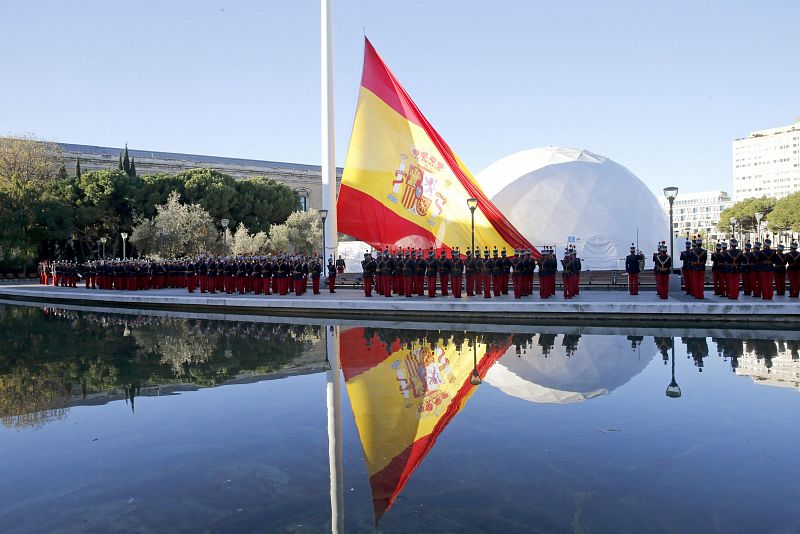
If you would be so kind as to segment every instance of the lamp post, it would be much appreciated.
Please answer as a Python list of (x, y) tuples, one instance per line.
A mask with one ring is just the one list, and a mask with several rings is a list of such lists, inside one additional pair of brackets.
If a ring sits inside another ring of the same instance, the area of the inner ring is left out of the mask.
[(227, 248), (227, 229), (229, 224), (229, 220), (225, 218), (220, 220), (222, 227), (223, 225), (223, 243)]
[(736, 236), (736, 224), (738, 219), (735, 217), (730, 217), (729, 221), (731, 225), (732, 229), (732, 236), (735, 240)]
[(127, 232), (123, 232), (122, 231), (121, 236), (123, 240), (123, 260), (127, 259), (126, 258), (126, 241), (128, 237), (128, 233)]
[(763, 212), (757, 212), (756, 211), (755, 216), (757, 223), (757, 241), (761, 242), (761, 221), (764, 215)]
[(476, 386), (482, 383), (479, 373), (477, 369), (477, 338), (473, 338), (473, 369), (471, 374), (470, 381), (471, 385)]
[(105, 246), (107, 239), (106, 237), (102, 237), (101, 236), (100, 241), (102, 245), (102, 257), (104, 261), (106, 258)]
[(474, 258), (475, 250), (475, 231), (474, 214), (478, 204), (478, 200), (475, 198), (467, 198), (467, 204), (471, 212), (471, 234), (472, 238), (471, 243), (471, 250)]
[(164, 233), (163, 229), (159, 229), (159, 255), (162, 259), (163, 257), (163, 239)]
[(325, 231), (325, 222), (328, 215), (328, 209), (320, 209), (319, 212), (322, 224), (322, 255), (323, 269), (325, 264), (326, 246)]
[(672, 374), (671, 381), (666, 390), (666, 396), (672, 398), (677, 398), (681, 397), (681, 390), (675, 379), (675, 365), (674, 342), (674, 337), (671, 351), (672, 369)]
[[(670, 256), (674, 263), (674, 239), (672, 238), (673, 232), (673, 205), (676, 198), (678, 194), (678, 187), (671, 186), (663, 189), (663, 192), (669, 203), (669, 231), (668, 235), (671, 237), (670, 242)], [(674, 264), (673, 266), (673, 273), (674, 271)]]

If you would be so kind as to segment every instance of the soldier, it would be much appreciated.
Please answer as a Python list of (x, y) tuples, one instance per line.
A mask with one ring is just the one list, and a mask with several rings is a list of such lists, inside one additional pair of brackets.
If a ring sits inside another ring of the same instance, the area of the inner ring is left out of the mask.
[(462, 276), (465, 268), (465, 264), (461, 257), (460, 251), (457, 246), (454, 251), (451, 251), (451, 257), (452, 269), (450, 278), (452, 287), (452, 291), (454, 298), (461, 298), (462, 284)]
[(472, 250), (467, 249), (466, 256), (466, 260), (464, 263), (466, 278), (466, 288), (467, 296), (474, 296), (474, 280), (476, 273), (476, 265), (475, 260), (472, 256)]
[(786, 254), (787, 266), (787, 272), (789, 280), (789, 298), (797, 298), (800, 293), (800, 251), (798, 251), (798, 242), (792, 242), (790, 246), (790, 251)]
[(328, 279), (329, 293), (335, 293), (335, 284), (337, 272), (335, 264), (333, 259), (333, 255), (330, 255), (327, 263)]
[[(384, 266), (384, 274), (386, 279), (384, 296), (387, 297), (392, 297), (393, 292), (401, 294), (402, 290), (402, 274), (398, 266), (395, 252), (390, 252)], [(398, 283), (397, 277), (401, 277)]]
[(312, 282), (312, 290), (314, 295), (320, 295), (320, 280), (323, 270), (322, 263), (315, 253), (309, 266)]
[(368, 251), (364, 255), (364, 259), (362, 262), (362, 268), (364, 283), (364, 287), (365, 297), (372, 297), (372, 288), (376, 273), (377, 267), (376, 261)]
[(509, 281), (512, 264), (511, 263), (511, 259), (507, 257), (507, 253), (504, 247), (501, 251), (501, 259), (500, 261), (502, 269), (501, 280), (501, 291), (503, 295), (508, 295), (509, 291)]
[(511, 264), (512, 274), (511, 274), (514, 292), (514, 299), (521, 299), (524, 290), (523, 285), (524, 285), (523, 270), (523, 256), (520, 249), (515, 249), (513, 258), (510, 259)]
[(751, 268), (752, 296), (756, 298), (761, 298), (762, 294), (761, 285), (761, 276), (760, 278), (761, 268), (760, 258), (761, 252), (761, 243), (757, 241), (753, 243), (753, 246), (751, 260)]
[(436, 294), (436, 290), (437, 276), (439, 268), (439, 262), (435, 256), (434, 249), (431, 247), (429, 251), (429, 257), (426, 263), (426, 275), (428, 287), (428, 298), (434, 298)]
[(692, 277), (692, 291), (694, 299), (704, 299), (704, 294), (705, 279), (707, 256), (707, 251), (702, 248), (702, 239), (696, 238), (692, 249), (689, 256), (690, 264), (690, 277)]
[(743, 292), (747, 296), (752, 295), (752, 269), (755, 261), (753, 257), (752, 249), (752, 245), (749, 241), (745, 243), (744, 252), (742, 252), (741, 267)]
[(502, 276), (503, 270), (502, 261), (498, 254), (498, 250), (496, 245), (493, 250), (492, 267), (491, 275), (492, 279), (493, 295), (498, 298), (502, 292)]
[(656, 290), (660, 299), (667, 299), (669, 291), (669, 277), (672, 267), (672, 259), (667, 253), (667, 245), (663, 241), (658, 248), (658, 252), (653, 255), (654, 269), (656, 284)]
[(341, 255), (340, 255), (336, 261), (335, 266), (336, 264), (336, 272), (339, 274), (343, 274), (345, 273), (346, 265)]
[(452, 269), (452, 261), (448, 258), (447, 258), (445, 249), (442, 249), (440, 253), (439, 268), (440, 282), (441, 292), (442, 296), (449, 296), (450, 277)]
[(763, 300), (772, 300), (774, 292), (773, 288), (774, 276), (775, 251), (771, 249), (771, 239), (764, 239), (763, 248), (758, 257), (759, 265), (759, 284), (762, 297)]
[(403, 278), (403, 294), (408, 298), (412, 297), (414, 281), (416, 277), (416, 262), (411, 256), (411, 250), (406, 250), (405, 257), (401, 262), (400, 267)]
[(775, 293), (779, 296), (785, 296), (786, 278), (786, 272), (787, 259), (784, 253), (784, 245), (778, 244), (773, 260), (775, 283)]
[(417, 296), (424, 296), (425, 292), (425, 284), (426, 262), (423, 257), (423, 252), (421, 248), (416, 251), (415, 267), (416, 271), (415, 284)]
[(562, 265), (562, 281), (563, 299), (572, 299), (574, 295), (572, 292), (573, 287), (571, 278), (573, 275), (573, 265), (572, 267), (573, 260), (569, 249), (568, 248), (564, 250), (564, 257), (561, 261)]
[(294, 286), (294, 291), (296, 297), (302, 295), (303, 283), (304, 276), (303, 269), (303, 261), (302, 257), (295, 257), (291, 263), (292, 269), (291, 273)]
[[(197, 265), (193, 260), (189, 260), (186, 266), (186, 286), (189, 293), (194, 293), (195, 289), (197, 286), (196, 274), (197, 270)], [(128, 278), (133, 278), (130, 272)]]
[(728, 275), (730, 268), (727, 257), (728, 247), (727, 242), (723, 241), (721, 244), (721, 251), (718, 263), (718, 272), (720, 291), (720, 296), (727, 297), (729, 296), (728, 287)]
[(746, 260), (745, 255), (738, 247), (738, 241), (734, 238), (730, 240), (730, 246), (725, 255), (725, 262), (727, 269), (727, 281), (726, 286), (728, 298), (732, 300), (738, 300), (740, 285), (740, 274), (743, 270), (743, 264)]
[(378, 295), (383, 295), (384, 293), (383, 287), (384, 281), (384, 273), (385, 259), (383, 255), (378, 250), (376, 261), (375, 284), (375, 288)]
[(691, 253), (691, 243), (687, 240), (685, 243), (685, 250), (681, 252), (679, 259), (682, 263), (681, 272), (684, 283), (684, 290), (685, 294), (690, 295), (692, 294), (691, 282), (692, 278), (689, 257)]
[(720, 280), (720, 264), (722, 260), (722, 246), (720, 242), (716, 243), (715, 251), (711, 253), (712, 271), (712, 283), (714, 295), (721, 296), (722, 294)]
[[(577, 253), (576, 249), (573, 245), (571, 248), (571, 255), (573, 259), (573, 271), (574, 275), (573, 282), (573, 295), (580, 295), (580, 280), (582, 268), (582, 264), (580, 258), (577, 257)], [(640, 251), (639, 255), (640, 263), (640, 269), (643, 264), (644, 260), (643, 255)]]
[(490, 257), (490, 253), (488, 247), (485, 247), (484, 252), (484, 257), (482, 265), (482, 272), (483, 288), (484, 298), (491, 298), (492, 278), (494, 271), (494, 262)]
[(626, 257), (625, 268), (626, 273), (628, 274), (629, 290), (630, 295), (638, 295), (639, 285), (639, 273), (640, 271), (639, 256), (636, 252), (635, 246), (632, 242), (630, 249), (630, 254)]

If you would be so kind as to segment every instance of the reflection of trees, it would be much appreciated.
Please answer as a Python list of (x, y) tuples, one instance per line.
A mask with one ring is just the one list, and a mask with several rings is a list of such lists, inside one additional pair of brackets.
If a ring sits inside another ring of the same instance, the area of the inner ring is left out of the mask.
[(9, 427), (38, 426), (65, 415), (72, 398), (109, 391), (132, 404), (143, 386), (181, 382), (204, 386), (215, 385), (244, 374), (266, 374), (279, 370), (308, 351), (321, 335), (320, 327), (238, 322), (211, 321), (151, 316), (133, 316), (77, 312), (52, 308), (0, 306), (0, 371), (0, 420)]
[(38, 428), (51, 421), (62, 419), (66, 416), (67, 411), (64, 407), (70, 394), (69, 385), (65, 385), (59, 378), (58, 374), (52, 375), (49, 368), (33, 369), (20, 365), (16, 365), (11, 372), (0, 377), (0, 421), (4, 426), (12, 428), (34, 427)]

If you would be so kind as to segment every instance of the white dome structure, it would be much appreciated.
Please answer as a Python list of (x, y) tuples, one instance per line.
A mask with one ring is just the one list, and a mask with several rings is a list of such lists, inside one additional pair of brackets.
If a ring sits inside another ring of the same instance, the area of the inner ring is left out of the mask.
[(499, 160), (477, 174), (476, 178), (486, 194), (520, 232), (535, 246), (554, 245), (560, 250), (570, 243), (575, 244), (585, 270), (622, 269), (631, 243), (638, 243), (649, 264), (658, 242), (669, 238), (669, 221), (652, 192), (632, 173), (624, 167), (608, 159), (585, 150), (557, 147), (547, 147), (521, 151)]
[[(620, 335), (551, 336), (544, 340), (541, 333), (531, 346), (517, 355), (514, 345), (487, 372), (484, 381), (511, 396), (536, 403), (559, 404), (575, 403), (606, 394), (627, 383), (644, 369), (659, 351), (652, 337), (643, 337), (634, 349), (632, 342)], [(546, 357), (542, 345), (550, 347)]]

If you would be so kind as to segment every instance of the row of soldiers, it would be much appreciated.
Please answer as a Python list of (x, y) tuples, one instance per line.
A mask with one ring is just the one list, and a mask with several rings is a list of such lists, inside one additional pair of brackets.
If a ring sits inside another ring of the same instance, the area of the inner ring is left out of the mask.
[[(513, 257), (509, 257), (505, 249), (499, 250), (495, 247), (491, 255), (488, 247), (484, 247), (482, 258), (480, 248), (470, 249), (463, 255), (457, 246), (448, 255), (446, 250), (440, 250), (438, 256), (433, 248), (429, 249), (427, 258), (423, 258), (423, 251), (419, 249), (400, 249), (391, 251), (387, 248), (373, 256), (371, 252), (366, 252), (361, 263), (366, 297), (372, 297), (373, 291), (385, 297), (396, 295), (408, 297), (426, 295), (433, 299), (437, 294), (437, 283), (441, 296), (449, 296), (452, 291), (453, 298), (462, 298), (462, 285), (468, 296), (482, 295), (485, 299), (509, 294), (510, 283), (513, 279), (514, 298), (519, 299), (533, 294), (534, 271), (539, 267), (540, 287), (540, 298), (545, 299), (555, 295), (555, 278), (558, 268), (554, 247), (544, 247), (539, 258), (535, 258), (531, 249), (515, 249)], [(562, 262), (565, 298), (571, 298), (579, 292), (581, 264), (574, 248), (567, 248)]]
[[(320, 293), (320, 281), (323, 271), (322, 259), (315, 255), (309, 256), (280, 254), (273, 256), (257, 256), (221, 257), (205, 256), (175, 260), (103, 260), (80, 263), (65, 261), (44, 261), (39, 264), (40, 284), (75, 288), (80, 283), (88, 289), (139, 290), (173, 288), (185, 288), (190, 294), (198, 290), (202, 293), (276, 294), (285, 295), (292, 291), (298, 296), (307, 292), (309, 277), (314, 295)], [(326, 265), (329, 277), (329, 292), (335, 293), (336, 264), (331, 256)]]

